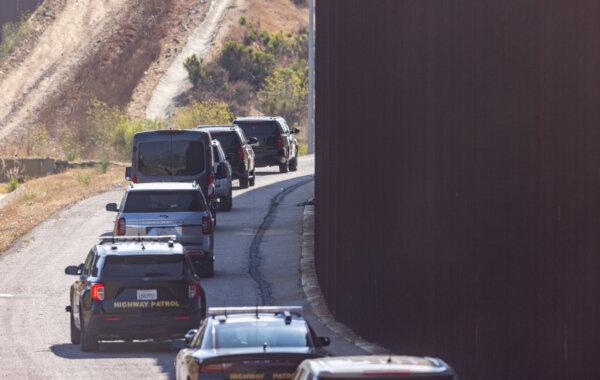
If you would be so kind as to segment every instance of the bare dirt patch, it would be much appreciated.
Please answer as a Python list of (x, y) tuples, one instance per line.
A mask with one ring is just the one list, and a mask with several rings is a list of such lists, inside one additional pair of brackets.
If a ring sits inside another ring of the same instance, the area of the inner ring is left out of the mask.
[(8, 205), (0, 209), (0, 218), (4, 221), (0, 226), (0, 254), (10, 247), (13, 242), (53, 214), (76, 202), (112, 188), (125, 185), (123, 166), (110, 166), (104, 174), (99, 169), (75, 169), (59, 174), (32, 180), (20, 186), (20, 196)]

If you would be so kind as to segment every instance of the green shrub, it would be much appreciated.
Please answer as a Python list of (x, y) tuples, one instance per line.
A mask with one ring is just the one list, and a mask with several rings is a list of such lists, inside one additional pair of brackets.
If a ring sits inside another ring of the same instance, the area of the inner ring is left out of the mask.
[(197, 87), (200, 81), (204, 79), (205, 75), (202, 65), (202, 59), (199, 59), (197, 55), (193, 54), (187, 58), (184, 62), (184, 66), (188, 74), (188, 78), (194, 87)]
[(181, 129), (190, 129), (202, 124), (228, 124), (232, 122), (233, 116), (227, 104), (223, 102), (214, 101), (208, 100), (210, 101), (197, 102), (185, 108), (176, 115), (171, 124), (176, 128)]
[(81, 171), (77, 173), (76, 178), (79, 183), (87, 187), (88, 186), (89, 186), (91, 182), (91, 178), (90, 174), (86, 172)]
[(9, 193), (15, 190), (19, 187), (20, 184), (18, 179), (14, 177), (10, 178), (9, 179), (6, 186)]
[(0, 60), (11, 54), (14, 50), (19, 40), (25, 36), (30, 32), (31, 28), (29, 21), (29, 14), (27, 14), (22, 16), (21, 20), (4, 24), (0, 32)]
[(261, 85), (263, 81), (270, 73), (275, 65), (275, 57), (270, 53), (260, 51), (235, 41), (228, 41), (225, 45), (223, 50), (219, 59), (219, 64), (228, 72), (230, 80), (234, 81), (245, 80), (257, 87)]
[(290, 125), (298, 124), (305, 112), (308, 90), (306, 73), (301, 70), (289, 68), (278, 68), (265, 80), (265, 84), (258, 94), (260, 109), (263, 113), (271, 115), (279, 115), (284, 116)]

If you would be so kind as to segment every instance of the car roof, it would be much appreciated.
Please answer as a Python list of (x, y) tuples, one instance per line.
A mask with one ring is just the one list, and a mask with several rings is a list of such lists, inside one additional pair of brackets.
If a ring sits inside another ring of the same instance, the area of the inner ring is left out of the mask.
[(167, 242), (147, 241), (124, 241), (112, 243), (108, 241), (96, 245), (97, 254), (101, 256), (126, 256), (137, 255), (141, 256), (148, 255), (164, 255), (183, 254), (184, 250), (181, 244), (177, 243), (171, 244)]
[[(248, 313), (246, 314), (242, 314), (214, 315), (210, 319), (220, 324), (230, 324), (252, 322), (258, 321), (263, 322), (280, 323), (285, 326), (285, 317), (283, 313), (258, 313), (258, 319), (256, 313)], [(292, 322), (305, 322), (305, 319), (301, 316), (297, 314), (291, 314)]]
[(166, 190), (164, 191), (173, 190), (198, 190), (198, 185), (190, 182), (155, 182), (153, 183), (139, 183), (131, 184), (127, 189), (127, 191), (135, 191), (158, 190)]
[(390, 355), (374, 355), (368, 356), (346, 356), (330, 357), (308, 360), (304, 363), (309, 367), (311, 372), (315, 374), (321, 373), (340, 374), (360, 374), (366, 371), (370, 372), (386, 372), (395, 371), (417, 373), (443, 373), (451, 369), (442, 361), (435, 358), (410, 356)]
[(234, 119), (234, 124), (238, 121), (275, 121), (281, 118), (280, 116), (246, 116), (242, 117), (238, 117)]
[(238, 126), (234, 125), (200, 125), (202, 126), (197, 126), (196, 129), (212, 132), (231, 131), (235, 131)]

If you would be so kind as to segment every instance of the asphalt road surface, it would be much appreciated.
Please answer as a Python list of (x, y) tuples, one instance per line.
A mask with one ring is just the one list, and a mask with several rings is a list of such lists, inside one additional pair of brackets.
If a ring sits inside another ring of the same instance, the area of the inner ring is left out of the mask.
[[(76, 278), (64, 275), (64, 267), (81, 263), (99, 235), (112, 229), (114, 214), (104, 211), (105, 203), (119, 201), (123, 190), (114, 190), (83, 201), (57, 214), (41, 224), (0, 257), (0, 378), (78, 378), (89, 377), (94, 379), (153, 378), (172, 378), (174, 352), (169, 344), (154, 342), (102, 342), (98, 353), (84, 353), (69, 341), (69, 320), (64, 308), (69, 302), (69, 286)], [(279, 174), (276, 168), (262, 168), (257, 173), (256, 186), (245, 190), (234, 190), (234, 209), (230, 212), (219, 213), (215, 244), (216, 274), (213, 279), (203, 279), (202, 284), (206, 290), (209, 306), (272, 304), (305, 304), (298, 276), (302, 234), (302, 208), (296, 204), (311, 197), (313, 193), (314, 158), (310, 156), (302, 159), (296, 173)], [(331, 334), (309, 315), (318, 333), (333, 337), (332, 352), (340, 354), (361, 353), (355, 347)]]

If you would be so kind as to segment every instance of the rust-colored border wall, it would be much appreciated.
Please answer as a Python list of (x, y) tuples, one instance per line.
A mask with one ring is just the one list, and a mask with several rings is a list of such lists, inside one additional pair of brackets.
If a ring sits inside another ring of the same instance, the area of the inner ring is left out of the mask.
[(456, 367), (463, 379), (600, 379), (600, 181), (600, 2), (593, 0), (569, 1), (547, 0), (317, 0), (316, 147), (317, 151), (316, 218), (317, 271), (332, 312), (364, 337), (386, 345), (398, 353), (440, 356)]

